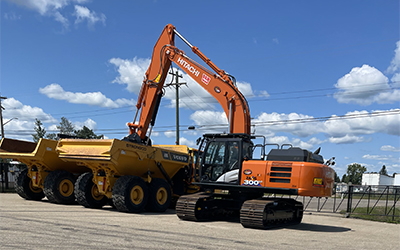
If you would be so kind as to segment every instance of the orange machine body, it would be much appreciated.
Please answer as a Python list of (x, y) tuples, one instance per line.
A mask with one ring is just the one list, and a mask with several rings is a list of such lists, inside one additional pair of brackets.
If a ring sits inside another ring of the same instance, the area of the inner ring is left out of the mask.
[(297, 194), (301, 196), (322, 197), (327, 197), (331, 196), (334, 182), (334, 173), (333, 169), (323, 164), (311, 162), (270, 161), (256, 160), (250, 160), (248, 161), (244, 161), (241, 170), (240, 185), (244, 186), (263, 187), (278, 189), (286, 189), (297, 190)]

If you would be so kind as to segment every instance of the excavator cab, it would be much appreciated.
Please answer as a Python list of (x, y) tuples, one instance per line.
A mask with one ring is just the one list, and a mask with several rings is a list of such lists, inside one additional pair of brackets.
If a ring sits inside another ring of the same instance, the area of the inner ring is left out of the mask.
[(245, 160), (251, 159), (253, 144), (251, 141), (249, 136), (245, 134), (206, 134), (203, 138), (200, 148), (204, 148), (203, 154), (200, 166), (200, 182), (204, 183), (211, 182), (238, 184), (239, 182), (240, 171), (242, 163)]

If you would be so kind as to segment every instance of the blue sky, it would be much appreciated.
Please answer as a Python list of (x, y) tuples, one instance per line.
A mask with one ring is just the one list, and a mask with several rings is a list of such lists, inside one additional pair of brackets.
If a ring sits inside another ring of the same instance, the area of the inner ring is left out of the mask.
[[(153, 47), (165, 25), (172, 23), (179, 32), (217, 65), (235, 77), (239, 88), (249, 101), (254, 133), (265, 135), (269, 143), (288, 143), (312, 150), (321, 147), (324, 158), (336, 157), (335, 171), (342, 177), (350, 163), (358, 163), (366, 166), (369, 172), (378, 171), (386, 164), (389, 174), (400, 173), (400, 75), (399, 0), (339, 1), (113, 1), (75, 0), (2, 0), (1, 5), (1, 57), (0, 94), (8, 98), (2, 101), (6, 137), (19, 139), (32, 140), (35, 117), (40, 119), (50, 134), (63, 116), (69, 119), (78, 129), (84, 125), (109, 138), (122, 138), (128, 134), (126, 123), (133, 120), (138, 92), (151, 58)], [(226, 118), (217, 102), (187, 75), (183, 74), (187, 85), (180, 88), (180, 143), (195, 147), (195, 140), (206, 132), (225, 132), (226, 128), (217, 125), (226, 124)], [(151, 137), (154, 144), (175, 144), (175, 93), (173, 88), (166, 88), (166, 94), (162, 101), (159, 114)], [(178, 38), (176, 45), (196, 61), (200, 62)], [(195, 125), (197, 129), (189, 131), (187, 127)]]

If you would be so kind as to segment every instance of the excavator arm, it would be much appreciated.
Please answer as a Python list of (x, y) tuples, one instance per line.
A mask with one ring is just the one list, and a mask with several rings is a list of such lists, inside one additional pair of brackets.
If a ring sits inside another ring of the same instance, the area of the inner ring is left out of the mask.
[[(162, 94), (162, 90), (167, 74), (172, 62), (176, 64), (206, 90), (217, 100), (224, 110), (229, 122), (229, 133), (241, 133), (250, 134), (250, 116), (248, 102), (235, 85), (231, 76), (219, 68), (196, 47), (190, 44), (183, 36), (178, 33), (173, 25), (169, 24), (164, 29), (154, 48), (151, 63), (146, 73), (139, 96), (137, 104), (137, 110), (134, 121), (128, 124), (130, 131), (130, 137), (136, 137), (137, 141), (145, 141), (147, 131), (150, 125), (154, 126), (155, 119)], [(177, 48), (174, 43), (175, 35), (181, 38), (191, 49), (201, 59), (215, 72), (209, 70), (185, 55), (184, 51)], [(141, 110), (138, 124), (135, 123), (139, 110)]]

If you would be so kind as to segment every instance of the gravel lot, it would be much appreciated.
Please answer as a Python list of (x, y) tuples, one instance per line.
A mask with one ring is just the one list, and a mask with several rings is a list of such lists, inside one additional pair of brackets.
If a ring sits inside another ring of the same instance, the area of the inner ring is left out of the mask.
[(335, 215), (313, 213), (305, 215), (300, 225), (270, 230), (244, 229), (238, 221), (230, 222), (224, 221), (196, 223), (178, 220), (173, 209), (161, 214), (151, 213), (134, 214), (122, 213), (110, 207), (106, 207), (102, 209), (88, 209), (78, 205), (58, 205), (50, 203), (46, 200), (40, 201), (28, 201), (21, 198), (16, 194), (0, 194), (0, 249), (268, 249), (400, 249), (400, 225), (359, 220)]

